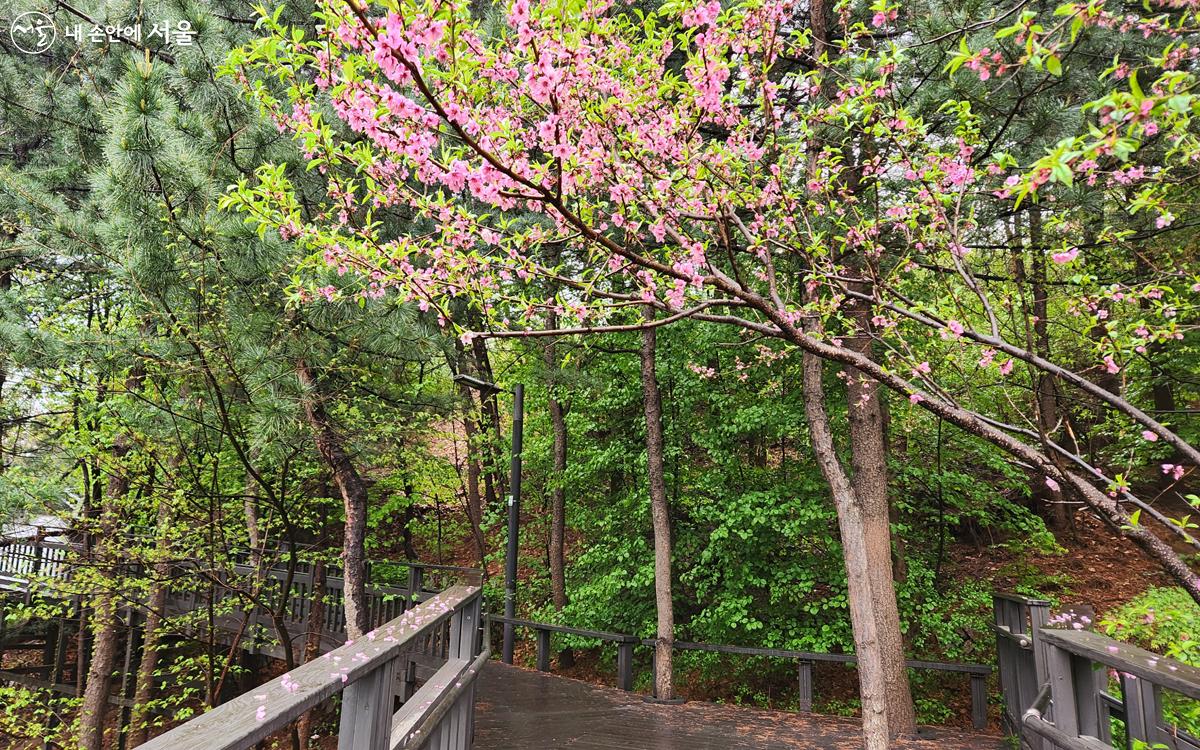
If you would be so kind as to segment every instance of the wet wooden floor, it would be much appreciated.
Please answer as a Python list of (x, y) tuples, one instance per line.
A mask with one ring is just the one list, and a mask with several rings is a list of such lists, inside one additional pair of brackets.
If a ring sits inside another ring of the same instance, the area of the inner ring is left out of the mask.
[[(855, 720), (693, 702), (677, 706), (649, 705), (638, 695), (492, 662), (483, 669), (477, 690), (475, 747), (479, 750), (700, 750), (860, 750), (859, 729)], [(930, 729), (922, 738), (893, 744), (896, 750), (999, 750), (1008, 747), (1000, 737)]]

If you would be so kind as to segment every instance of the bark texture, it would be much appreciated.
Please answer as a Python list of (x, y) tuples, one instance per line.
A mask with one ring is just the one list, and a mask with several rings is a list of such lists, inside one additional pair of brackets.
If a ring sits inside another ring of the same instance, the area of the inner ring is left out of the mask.
[[(303, 663), (308, 663), (320, 655), (320, 640), (325, 621), (325, 609), (324, 592), (327, 580), (326, 564), (322, 559), (313, 563), (313, 572), (311, 598), (307, 624), (303, 656)], [(308, 750), (313, 732), (313, 710), (304, 712), (299, 720), (297, 730), (301, 750)]]
[[(662, 405), (656, 371), (656, 330), (647, 327), (642, 333), (640, 357), (644, 412), (646, 427), (647, 468), (654, 540), (655, 597), (657, 616), (657, 630), (655, 660), (655, 694), (659, 699), (668, 700), (675, 698), (673, 684), (673, 659), (674, 625), (671, 573), (671, 535), (664, 463), (664, 439), (662, 423)], [(652, 308), (645, 308), (645, 320), (653, 320), (654, 314)]]
[[(857, 504), (867, 568), (874, 573), (869, 577), (871, 604), (880, 651), (880, 678), (883, 682), (888, 737), (893, 739), (916, 733), (916, 717), (905, 659), (904, 643), (894, 585), (896, 579), (894, 561), (898, 551), (893, 544), (891, 529), (892, 510), (889, 495), (886, 418), (880, 383), (858, 370), (847, 367), (848, 428), (851, 445), (851, 484)], [(872, 357), (869, 310), (859, 303), (852, 314), (855, 330), (846, 345), (867, 357)]]
[[(890, 534), (885, 530), (883, 550), (878, 549), (878, 528), (871, 520), (839, 460), (825, 403), (822, 360), (806, 352), (803, 361), (803, 396), (814, 452), (818, 465), (830, 488), (837, 512), (847, 578), (849, 608), (856, 649), (862, 709), (864, 748), (868, 750), (885, 750), (890, 746), (892, 725), (886, 650), (895, 644), (885, 643), (878, 624), (887, 619), (881, 610), (878, 591), (891, 588), (890, 561)], [(881, 558), (885, 568), (875, 569)], [(888, 521), (885, 508), (883, 522)]]
[[(554, 340), (550, 338), (544, 350), (544, 361), (551, 385), (548, 406), (553, 435), (553, 487), (550, 494), (551, 520), (548, 555), (552, 601), (556, 609), (560, 611), (567, 605), (565, 577), (565, 502), (566, 496), (564, 478), (567, 467), (567, 429), (565, 421), (565, 410), (555, 393), (554, 383), (559, 364)], [(558, 328), (558, 315), (551, 311), (547, 323), (550, 329)]]
[(305, 390), (304, 407), (307, 420), (314, 436), (318, 452), (329, 467), (343, 499), (345, 519), (343, 547), (344, 585), (344, 604), (347, 634), (350, 639), (357, 639), (370, 629), (366, 589), (367, 578), (365, 544), (368, 496), (366, 484), (356, 468), (346, 447), (345, 440), (336, 430), (323, 405), (318, 382), (305, 359), (296, 361), (295, 369), (300, 383)]
[(100, 518), (99, 538), (94, 553), (96, 579), (91, 622), (94, 636), (91, 659), (84, 687), (79, 721), (78, 742), (80, 750), (102, 750), (104, 742), (104, 728), (111, 688), (111, 680), (116, 662), (119, 620), (117, 614), (115, 563), (120, 550), (116, 549), (117, 516), (116, 503), (128, 493), (130, 485), (129, 477), (119, 462), (130, 452), (127, 445), (120, 443), (111, 450), (115, 461)]
[(154, 677), (158, 664), (159, 650), (162, 637), (163, 614), (166, 608), (171, 566), (165, 554), (168, 537), (168, 528), (171, 522), (171, 504), (164, 498), (159, 501), (157, 516), (157, 536), (160, 554), (164, 554), (164, 559), (155, 562), (152, 567), (153, 576), (149, 591), (144, 628), (142, 655), (138, 668), (130, 720), (129, 747), (136, 747), (148, 740), (150, 716), (147, 705), (154, 696)]

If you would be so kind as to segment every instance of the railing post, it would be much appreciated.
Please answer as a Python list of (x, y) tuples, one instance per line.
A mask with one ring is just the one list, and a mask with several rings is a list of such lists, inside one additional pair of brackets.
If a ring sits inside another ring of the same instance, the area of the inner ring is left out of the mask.
[(1160, 688), (1151, 682), (1123, 673), (1120, 678), (1126, 719), (1126, 726), (1128, 738), (1131, 743), (1135, 740), (1143, 742), (1148, 746), (1165, 741), (1159, 728), (1159, 723), (1162, 713)]
[(799, 707), (799, 711), (807, 713), (812, 711), (813, 703), (813, 693), (812, 674), (813, 664), (811, 661), (799, 660), (798, 665)]
[(1072, 668), (1072, 655), (1066, 651), (1048, 644), (1046, 666), (1048, 670), (1051, 698), (1054, 708), (1054, 724), (1057, 729), (1072, 737), (1079, 736), (1079, 724), (1074, 681), (1075, 672)]
[(1106, 711), (1102, 710), (1101, 687), (1100, 680), (1106, 678), (1105, 670), (1093, 670), (1093, 662), (1088, 658), (1076, 655), (1053, 644), (1046, 644), (1051, 700), (1054, 709), (1053, 722), (1055, 728), (1070, 737), (1091, 737), (1101, 741), (1107, 741), (1110, 734)]
[(383, 750), (388, 747), (393, 713), (393, 701), (396, 659), (391, 659), (373, 671), (346, 687), (342, 694), (343, 698), (339, 729), (338, 750)]
[(970, 686), (972, 709), (972, 721), (974, 729), (983, 730), (987, 725), (987, 699), (986, 674), (970, 673)]
[[(431, 742), (431, 748), (443, 748), (447, 750), (467, 750), (473, 744), (474, 714), (474, 681), (468, 689), (460, 695), (441, 724), (442, 730), (437, 744)], [(452, 659), (472, 660), (476, 655), (481, 609), (481, 599), (477, 596), (453, 615), (450, 622), (448, 657)]]
[(634, 639), (618, 642), (617, 647), (617, 688), (626, 691), (633, 691), (633, 653)]
[(539, 671), (546, 672), (550, 671), (551, 632), (547, 629), (536, 629), (537, 645), (537, 668)]
[[(1003, 704), (1002, 713), (1002, 729), (1017, 735), (1022, 735), (1022, 716), (1031, 705), (1047, 678), (1046, 645), (1040, 642), (1038, 634), (1048, 620), (1049, 605), (1047, 601), (997, 595), (994, 599), (994, 619), (997, 632), (997, 659)], [(1040, 736), (1022, 737), (1032, 750), (1049, 750), (1049, 745)]]
[(416, 690), (416, 684), (417, 680), (416, 673), (416, 662), (410, 659), (405, 663), (404, 673), (401, 684), (401, 692), (400, 697), (402, 703), (408, 701)]
[(43, 549), (39, 541), (34, 543), (33, 548), (33, 555), (29, 573), (29, 578), (26, 587), (24, 601), (26, 606), (31, 605), (33, 594), (33, 590), (36, 584), (36, 576), (40, 573), (42, 562)]
[(408, 574), (408, 600), (403, 608), (406, 611), (417, 604), (419, 600), (419, 596), (423, 585), (423, 569), (418, 565), (414, 564), (410, 564)]

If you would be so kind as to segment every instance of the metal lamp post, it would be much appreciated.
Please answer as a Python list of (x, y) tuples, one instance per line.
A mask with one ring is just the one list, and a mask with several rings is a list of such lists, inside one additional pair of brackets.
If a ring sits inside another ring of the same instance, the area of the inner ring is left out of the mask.
[[(515, 617), (516, 591), (519, 531), (519, 515), (521, 492), (523, 434), (523, 403), (524, 389), (523, 384), (515, 384), (512, 390), (513, 399), (510, 477), (510, 494), (508, 500), (508, 533), (505, 566), (505, 590), (504, 611), (506, 619), (503, 632), (502, 660), (509, 665), (513, 662), (514, 628), (512, 621)], [(454, 380), (486, 394), (505, 390), (494, 384), (468, 375), (455, 375)]]

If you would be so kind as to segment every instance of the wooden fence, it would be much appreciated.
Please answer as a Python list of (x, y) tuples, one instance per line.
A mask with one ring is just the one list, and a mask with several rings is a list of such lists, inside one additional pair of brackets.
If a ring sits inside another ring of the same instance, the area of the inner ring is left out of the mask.
[[(617, 644), (617, 688), (632, 692), (634, 680), (634, 647), (639, 645), (654, 649), (657, 641), (631, 635), (589, 630), (491, 615), (490, 620), (495, 623), (510, 623), (514, 626), (531, 630), (535, 633), (537, 642), (537, 668), (542, 671), (550, 671), (551, 638), (554, 633), (567, 634)], [(819, 662), (849, 664), (858, 663), (854, 654), (815, 653), (789, 650), (677, 641), (673, 645), (673, 649), (753, 656), (792, 661), (796, 661), (799, 696), (799, 710), (810, 713), (813, 705), (813, 666)], [(987, 724), (987, 678), (992, 670), (988, 665), (909, 660), (906, 665), (911, 669), (961, 673), (969, 676), (973, 726), (982, 730)]]
[(1019, 738), (1021, 747), (1031, 750), (1108, 750), (1114, 746), (1114, 735), (1127, 750), (1163, 748), (1170, 750), (1200, 750), (1200, 739), (1168, 724), (1164, 717), (1163, 702), (1164, 691), (1172, 691), (1185, 698), (1200, 701), (1200, 669), (1115, 640), (1081, 627), (1050, 628), (1049, 602), (1012, 595), (998, 595), (994, 598), (998, 664), (1004, 701), (1003, 718), (1006, 730)]
[[(227, 569), (206, 571), (202, 577), (194, 561), (173, 565), (175, 583), (170, 587), (165, 615), (172, 616), (205, 610), (211, 605), (216, 611), (233, 610), (212, 619), (217, 631), (245, 634), (242, 646), (247, 651), (282, 659), (284, 646), (261, 634), (271, 632), (272, 614), (239, 600), (238, 588), (245, 588), (248, 581), (258, 588), (258, 599), (275, 602), (284, 601), (282, 622), (292, 634), (306, 632), (318, 577), (311, 562), (304, 560), (286, 563), (287, 550), (268, 550), (265, 563), (256, 569), (247, 553), (237, 554)], [(0, 540), (0, 593), (17, 593), (27, 604), (36, 596), (71, 598), (75, 566), (88, 564), (80, 558), (78, 545), (41, 539)], [(470, 569), (405, 561), (394, 563), (375, 563), (375, 568), (389, 566), (403, 569), (403, 585), (379, 582), (369, 569), (368, 610), (372, 626), (392, 620), (411, 606), (455, 584), (477, 582), (478, 572)], [(335, 647), (345, 641), (344, 582), (337, 565), (327, 565), (322, 591), (325, 608), (321, 636), (323, 650)], [(118, 572), (135, 576), (142, 574), (138, 564), (128, 564)], [(208, 584), (215, 599), (210, 603), (206, 591), (198, 583)], [(135, 610), (139, 602), (124, 602)]]

